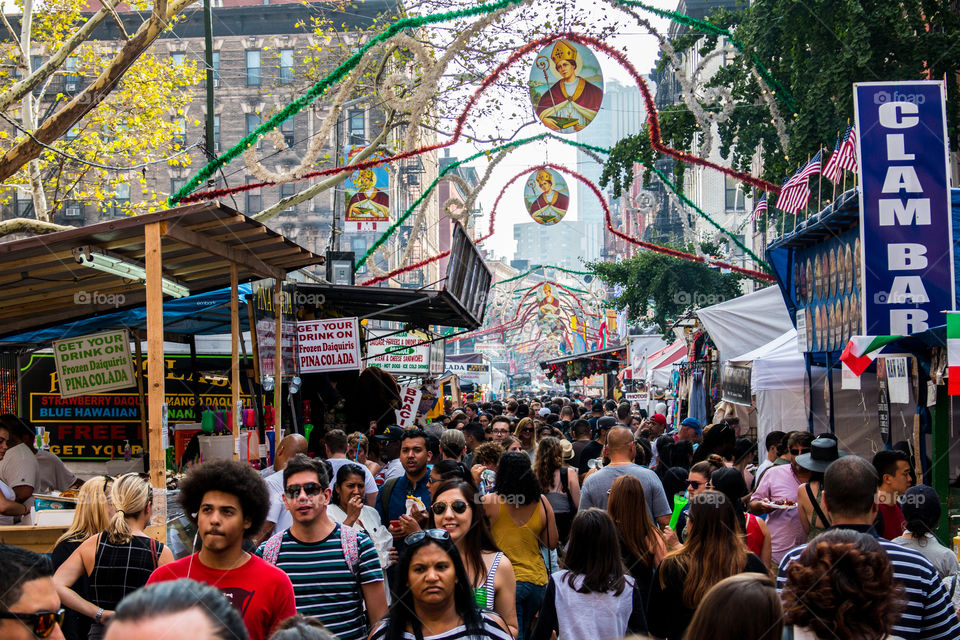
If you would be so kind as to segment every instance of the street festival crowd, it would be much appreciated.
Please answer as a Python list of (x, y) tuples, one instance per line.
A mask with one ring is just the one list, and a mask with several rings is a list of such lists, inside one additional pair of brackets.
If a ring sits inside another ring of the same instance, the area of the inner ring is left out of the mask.
[[(576, 395), (572, 397), (509, 397), (505, 403), (468, 404), (432, 423), (405, 429), (395, 426), (363, 434), (331, 429), (322, 437), (325, 456), (309, 457), (304, 436), (291, 433), (278, 443), (274, 463), (262, 471), (238, 461), (214, 460), (194, 465), (180, 481), (178, 500), (197, 529), (193, 554), (177, 559), (169, 548), (144, 534), (154, 508), (150, 483), (139, 474), (91, 478), (81, 485), (75, 519), (49, 556), (0, 544), (0, 638), (223, 639), (457, 640), (461, 638), (608, 640), (631, 637), (701, 640), (960, 639), (957, 554), (933, 537), (941, 515), (940, 497), (914, 473), (908, 448), (881, 450), (870, 460), (846, 453), (833, 435), (774, 431), (758, 443), (742, 436), (736, 419), (705, 425), (690, 417), (668, 430), (663, 405), (649, 416), (628, 404)], [(8, 416), (0, 422), (0, 514), (18, 518), (41, 477), (25, 421)]]

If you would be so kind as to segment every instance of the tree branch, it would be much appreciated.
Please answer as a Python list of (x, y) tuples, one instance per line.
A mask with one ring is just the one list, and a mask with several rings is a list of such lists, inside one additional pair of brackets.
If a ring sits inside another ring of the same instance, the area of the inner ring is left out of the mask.
[(28, 233), (34, 235), (42, 235), (72, 229), (75, 227), (55, 224), (34, 219), (22, 218), (16, 218), (0, 222), (0, 237), (18, 233)]
[[(42, 144), (50, 144), (68, 132), (71, 127), (109, 95), (123, 76), (142, 54), (162, 33), (170, 19), (196, 0), (175, 0), (169, 4), (166, 17), (161, 19), (155, 14), (139, 28), (137, 32), (121, 49), (97, 79), (39, 127), (34, 134), (7, 151), (0, 160), (0, 181), (6, 180), (31, 160), (38, 157), (43, 149)], [(0, 96), (0, 109), (2, 109), (4, 96)]]

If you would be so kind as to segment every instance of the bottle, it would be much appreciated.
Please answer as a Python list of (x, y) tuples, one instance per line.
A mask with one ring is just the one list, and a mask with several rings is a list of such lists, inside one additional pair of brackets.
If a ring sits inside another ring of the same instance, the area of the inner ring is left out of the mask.
[(132, 459), (132, 452), (129, 440), (125, 440), (124, 449), (124, 460), (129, 463)]

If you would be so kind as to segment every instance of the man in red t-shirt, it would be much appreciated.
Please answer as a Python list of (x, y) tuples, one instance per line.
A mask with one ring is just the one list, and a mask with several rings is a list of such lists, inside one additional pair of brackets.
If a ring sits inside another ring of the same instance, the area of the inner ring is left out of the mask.
[(256, 471), (244, 463), (222, 460), (204, 463), (191, 470), (181, 483), (179, 500), (188, 516), (196, 522), (202, 543), (200, 552), (158, 568), (150, 577), (147, 584), (183, 578), (188, 578), (217, 587), (241, 614), (251, 640), (266, 640), (281, 621), (296, 614), (294, 594), (291, 582), (284, 572), (241, 548), (245, 533), (259, 531), (264, 522), (269, 504), (269, 498), (264, 481)]
[(905, 519), (897, 501), (898, 497), (905, 494), (911, 483), (909, 456), (905, 452), (898, 450), (880, 450), (875, 454), (872, 462), (880, 481), (878, 497), (878, 515), (876, 528), (879, 535), (888, 540), (892, 540), (902, 535), (905, 527)]

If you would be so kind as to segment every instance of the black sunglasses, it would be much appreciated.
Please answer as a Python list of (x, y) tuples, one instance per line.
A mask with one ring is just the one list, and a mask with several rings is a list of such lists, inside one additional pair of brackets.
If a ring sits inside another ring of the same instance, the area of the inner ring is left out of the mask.
[(695, 490), (698, 490), (702, 484), (709, 486), (709, 483), (703, 483), (699, 481), (691, 480), (686, 480), (686, 485)]
[(790, 453), (794, 456), (798, 456), (805, 453), (809, 452), (810, 450), (809, 448), (805, 449), (801, 449), (793, 448), (794, 449), (790, 449)]
[(114, 481), (114, 478), (108, 474), (103, 475), (104, 480), (103, 487), (103, 495), (105, 499), (109, 499), (108, 488), (107, 490), (108, 485)]
[(39, 638), (45, 638), (49, 637), (57, 626), (63, 624), (66, 610), (62, 608), (55, 612), (49, 611), (41, 611), (33, 613), (20, 613), (4, 612), (0, 613), (0, 619), (16, 619), (32, 630), (33, 634)]
[(404, 538), (404, 545), (413, 545), (418, 543), (429, 537), (430, 539), (443, 542), (449, 542), (451, 539), (449, 534), (446, 530), (440, 529), (428, 529), (415, 532), (410, 534)]
[(524, 428), (520, 430), (523, 433), (531, 433), (535, 430), (532, 428)]
[[(465, 513), (468, 507), (467, 503), (463, 500), (458, 499), (449, 503), (449, 507), (457, 514), (461, 514)], [(444, 502), (436, 502), (431, 507), (431, 509), (435, 515), (442, 515), (446, 511), (448, 504)]]
[(294, 484), (287, 486), (284, 492), (287, 497), (292, 500), (299, 497), (301, 490), (305, 492), (307, 496), (312, 497), (322, 493), (324, 489), (319, 483), (313, 482), (301, 484)]

